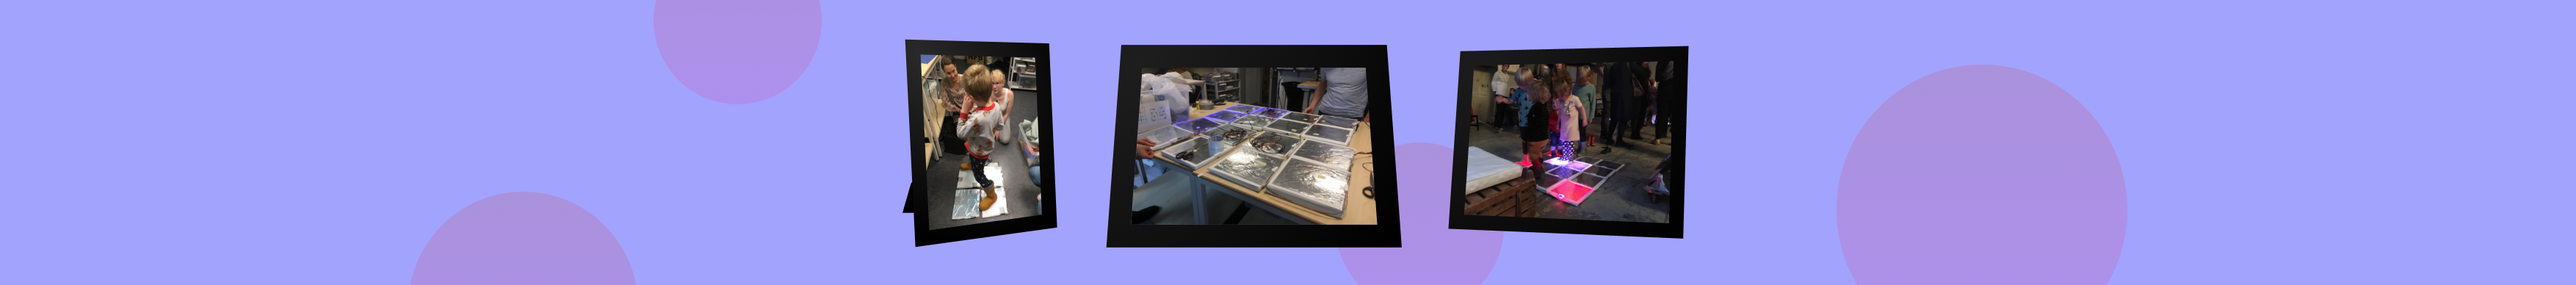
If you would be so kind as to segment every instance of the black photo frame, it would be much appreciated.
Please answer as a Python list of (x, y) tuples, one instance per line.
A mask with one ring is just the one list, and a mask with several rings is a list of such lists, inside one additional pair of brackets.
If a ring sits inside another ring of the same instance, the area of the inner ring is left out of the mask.
[[(1458, 82), (1458, 106), (1454, 136), (1449, 211), (1449, 228), (1454, 229), (1669, 238), (1683, 238), (1685, 201), (1684, 181), (1688, 175), (1665, 176), (1666, 186), (1673, 189), (1669, 197), (1669, 223), (1659, 223), (1471, 215), (1466, 214), (1467, 198), (1465, 193), (1469, 138), (1470, 130), (1466, 128), (1474, 101), (1483, 98), (1473, 98), (1474, 72), (1478, 66), (1520, 64), (1671, 61), (1676, 62), (1675, 79), (1659, 88), (1687, 93), (1689, 51), (1687, 46), (1662, 47), (1478, 51), (1461, 51)], [(1687, 141), (1687, 120), (1674, 121), (1671, 156), (1677, 159), (1684, 157)], [(1679, 104), (1686, 107), (1686, 96), (1664, 99), (1663, 104)], [(1670, 168), (1674, 173), (1686, 173), (1684, 161), (1675, 161)]]
[[(1367, 109), (1371, 121), (1372, 149), (1378, 153), (1359, 163), (1373, 163), (1372, 183), (1378, 222), (1374, 225), (1138, 225), (1131, 222), (1132, 188), (1130, 177), (1136, 175), (1133, 133), (1137, 133), (1135, 116), (1124, 111), (1115, 122), (1117, 135), (1113, 135), (1110, 188), (1113, 194), (1108, 209), (1107, 247), (1401, 247), (1401, 238), (1398, 193), (1393, 178), (1397, 175), (1394, 158), (1386, 153), (1393, 149), (1391, 129), (1395, 126), (1389, 113), (1390, 86), (1386, 45), (1125, 45), (1122, 49), (1118, 74), (1118, 106), (1137, 106), (1140, 80), (1136, 71), (1145, 68), (1172, 67), (1369, 67), (1371, 102)], [(1362, 189), (1351, 189), (1351, 195), (1362, 195)]]
[[(927, 182), (931, 171), (926, 171), (919, 162), (925, 159), (926, 139), (917, 137), (923, 132), (923, 103), (920, 95), (921, 81), (907, 79), (905, 97), (909, 104), (910, 132), (905, 135), (911, 146), (910, 161), (914, 181), (909, 189), (904, 212), (914, 214), (915, 246), (923, 246), (1053, 228), (1057, 227), (1056, 182), (1056, 157), (1052, 143), (1042, 143), (1038, 147), (1043, 155), (1039, 156), (1040, 178), (1034, 182), (1039, 187), (1041, 214), (938, 229), (930, 229), (931, 211), (925, 210), (929, 194)], [(920, 55), (956, 55), (1036, 58), (1041, 64), (1035, 65), (1038, 89), (1050, 93), (1052, 77), (1048, 43), (969, 42), (959, 41), (905, 40), (905, 74), (920, 74)], [(1038, 129), (1053, 140), (1053, 125), (1059, 123), (1052, 115), (1052, 93), (1035, 97), (1035, 108), (1033, 116), (1041, 119)]]

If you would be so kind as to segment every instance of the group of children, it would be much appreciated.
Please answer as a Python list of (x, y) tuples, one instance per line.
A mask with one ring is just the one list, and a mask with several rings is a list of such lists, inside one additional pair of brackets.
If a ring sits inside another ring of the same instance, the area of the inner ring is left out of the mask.
[[(982, 169), (989, 165), (992, 152), (1000, 145), (1012, 144), (1005, 135), (1009, 122), (1013, 92), (1004, 87), (1005, 78), (1002, 71), (971, 60), (977, 57), (938, 56), (930, 65), (938, 70), (936, 74), (925, 74), (929, 77), (923, 89), (931, 99), (939, 101), (949, 110), (943, 118), (950, 130), (942, 133), (941, 143), (943, 147), (959, 147), (971, 160), (958, 166), (960, 170), (968, 171), (985, 193), (985, 201), (979, 202), (979, 208), (988, 207), (994, 197), (992, 191), (995, 186)], [(959, 65), (967, 66), (961, 72)]]
[[(1516, 127), (1524, 147), (1524, 160), (1534, 172), (1543, 170), (1537, 160), (1579, 153), (1590, 146), (1607, 143), (1613, 146), (1630, 146), (1623, 138), (1661, 144), (1663, 140), (1642, 137), (1640, 130), (1649, 123), (1657, 125), (1657, 137), (1669, 137), (1670, 125), (1677, 117), (1679, 106), (1661, 106), (1662, 96), (1659, 83), (1670, 78), (1672, 62), (1621, 62), (1593, 64), (1542, 64), (1497, 66), (1491, 82), (1497, 104), (1496, 125)], [(1584, 131), (1596, 123), (1606, 123), (1598, 129), (1611, 140), (1597, 140), (1600, 136)], [(1601, 153), (1611, 153), (1615, 148), (1602, 148)]]

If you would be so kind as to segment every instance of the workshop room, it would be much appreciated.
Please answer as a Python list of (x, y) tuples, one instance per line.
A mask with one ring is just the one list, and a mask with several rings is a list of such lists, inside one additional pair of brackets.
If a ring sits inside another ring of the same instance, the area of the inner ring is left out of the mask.
[(1369, 68), (1258, 68), (1144, 68), (1127, 75), (1140, 77), (1135, 123), (1135, 160), (1126, 164), (1138, 170), (1136, 176), (1118, 178), (1133, 183), (1131, 223), (1162, 225), (1259, 224), (1378, 225), (1373, 184), (1374, 170), (1368, 112)]

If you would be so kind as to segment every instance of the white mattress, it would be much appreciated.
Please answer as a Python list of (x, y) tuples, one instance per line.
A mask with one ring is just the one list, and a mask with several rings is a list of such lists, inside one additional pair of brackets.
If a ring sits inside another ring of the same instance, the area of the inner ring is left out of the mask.
[(1497, 156), (1480, 148), (1470, 146), (1468, 152), (1466, 178), (1466, 187), (1460, 191), (1469, 195), (1478, 190), (1515, 179), (1522, 175), (1522, 166), (1511, 160)]

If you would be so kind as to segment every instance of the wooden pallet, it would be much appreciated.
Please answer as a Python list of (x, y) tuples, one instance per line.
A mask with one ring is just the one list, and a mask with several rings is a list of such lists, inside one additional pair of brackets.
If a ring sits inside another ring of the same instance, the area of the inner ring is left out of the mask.
[(1534, 211), (1534, 203), (1536, 196), (1535, 180), (1531, 177), (1524, 176), (1503, 183), (1488, 187), (1466, 195), (1467, 204), (1466, 213), (1472, 215), (1518, 217), (1530, 217)]

